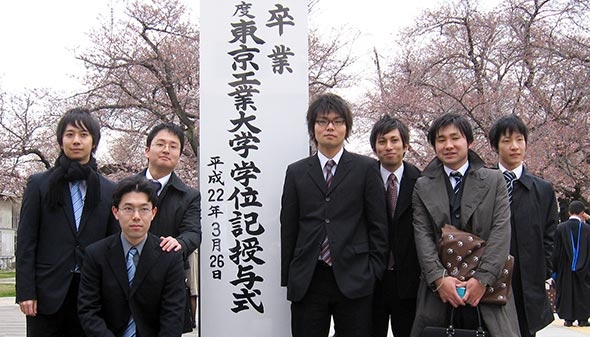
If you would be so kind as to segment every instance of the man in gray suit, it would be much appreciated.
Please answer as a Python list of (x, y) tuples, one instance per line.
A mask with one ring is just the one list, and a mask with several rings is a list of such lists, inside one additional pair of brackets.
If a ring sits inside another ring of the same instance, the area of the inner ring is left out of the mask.
[(287, 168), (281, 204), (281, 285), (287, 287), (287, 296), (291, 303), (292, 333), (294, 337), (327, 337), (329, 329), (332, 316), (338, 336), (369, 336), (370, 330), (372, 297), (376, 280), (382, 276), (385, 269), (388, 246), (385, 196), (377, 165), (373, 159), (348, 152), (342, 145), (351, 132), (352, 116), (349, 106), (342, 98), (333, 94), (324, 94), (316, 98), (308, 108), (307, 121), (309, 136), (317, 145), (318, 153), (292, 164)]
[[(412, 332), (412, 337), (419, 337), (426, 326), (443, 326), (448, 323), (449, 304), (455, 308), (461, 307), (458, 313), (461, 318), (464, 328), (475, 328), (477, 324), (477, 313), (475, 307), (479, 305), (484, 323), (492, 336), (519, 337), (519, 332), (514, 301), (511, 296), (507, 305), (479, 304), (489, 285), (494, 284), (509, 254), (510, 242), (510, 213), (506, 187), (500, 171), (484, 168), (484, 163), (478, 155), (469, 149), (474, 141), (472, 127), (465, 118), (456, 114), (445, 114), (433, 121), (428, 132), (428, 139), (435, 151), (436, 157), (429, 163), (416, 183), (413, 196), (415, 240), (418, 256), (422, 270), (422, 280), (418, 289), (417, 311)], [(473, 277), (466, 282), (448, 275), (438, 255), (437, 244), (441, 234), (441, 227), (446, 224), (451, 224), (460, 229), (473, 233), (486, 241), (486, 248)], [(466, 287), (466, 292), (461, 298), (458, 294), (456, 287)]]

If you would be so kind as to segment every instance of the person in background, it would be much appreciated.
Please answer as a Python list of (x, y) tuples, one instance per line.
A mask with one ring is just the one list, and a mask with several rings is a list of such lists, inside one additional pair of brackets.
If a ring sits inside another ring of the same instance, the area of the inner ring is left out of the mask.
[(333, 317), (337, 335), (341, 337), (357, 337), (370, 335), (372, 299), (376, 280), (383, 276), (388, 252), (385, 196), (377, 165), (373, 159), (348, 152), (344, 148), (344, 142), (351, 133), (352, 114), (347, 102), (335, 94), (322, 94), (312, 101), (307, 111), (307, 124), (310, 137), (317, 146), (317, 154), (289, 165), (286, 172), (281, 203), (281, 286), (287, 286), (287, 297), (291, 302), (291, 328), (293, 337), (328, 337), (331, 316)]
[(27, 336), (84, 336), (77, 314), (77, 298), (80, 276), (79, 271), (83, 264), (84, 250), (90, 244), (119, 231), (117, 224), (110, 210), (111, 197), (115, 184), (99, 174), (94, 154), (101, 138), (100, 125), (87, 109), (75, 108), (66, 112), (58, 122), (56, 136), (61, 151), (54, 167), (45, 172), (32, 175), (29, 179), (24, 193), (17, 237), (16, 264), (16, 301), (26, 316)]
[(521, 337), (534, 337), (537, 332), (554, 320), (549, 298), (545, 286), (546, 280), (550, 278), (552, 273), (551, 254), (553, 250), (553, 239), (558, 217), (558, 213), (555, 192), (551, 184), (527, 171), (523, 164), (528, 142), (528, 129), (520, 118), (512, 114), (501, 117), (494, 123), (489, 132), (489, 143), (498, 156), (498, 169), (503, 173), (509, 196), (511, 215), (511, 233), (510, 254), (516, 258), (512, 280), (512, 288), (516, 306)]
[[(162, 250), (167, 251), (181, 251), (183, 256), (185, 270), (187, 274), (188, 286), (191, 297), (196, 293), (196, 289), (189, 288), (197, 283), (189, 281), (195, 279), (197, 270), (191, 269), (189, 261), (195, 250), (201, 245), (201, 216), (200, 203), (201, 197), (199, 191), (188, 186), (175, 174), (174, 170), (178, 163), (184, 147), (185, 136), (181, 128), (173, 123), (161, 123), (153, 128), (149, 133), (146, 141), (145, 156), (148, 161), (148, 167), (138, 175), (147, 178), (157, 190), (158, 198), (156, 205), (159, 210), (151, 224), (150, 232), (160, 237)], [(185, 332), (189, 332), (194, 328), (195, 324), (194, 318), (196, 313), (192, 311), (191, 299), (187, 302)]]
[(181, 336), (184, 322), (186, 298), (182, 254), (177, 251), (162, 251), (160, 244), (162, 239), (148, 232), (152, 221), (157, 212), (155, 205), (157, 198), (155, 189), (145, 178), (136, 176), (120, 180), (112, 197), (112, 212), (120, 224), (121, 232), (113, 235), (88, 246), (82, 270), (78, 302), (80, 322), (87, 336), (113, 336), (132, 337)]
[(420, 269), (415, 246), (413, 223), (412, 192), (417, 179), (420, 175), (419, 168), (403, 160), (410, 147), (410, 132), (407, 126), (398, 119), (385, 114), (373, 126), (370, 136), (370, 143), (375, 154), (379, 160), (378, 164), (387, 198), (387, 204), (389, 231), (389, 242), (390, 252), (388, 256), (388, 266), (381, 280), (377, 284), (374, 296), (372, 333), (372, 337), (386, 337), (388, 333), (388, 326), (390, 321), (392, 333), (396, 337), (409, 337), (416, 312), (416, 297), (419, 281)]
[(559, 224), (555, 233), (555, 247), (551, 257), (557, 273), (556, 284), (556, 292), (557, 298), (556, 305), (558, 316), (564, 320), (564, 326), (571, 327), (576, 319), (579, 327), (590, 327), (588, 320), (590, 316), (590, 225), (584, 221), (585, 208), (583, 203), (579, 201), (573, 201), (569, 207), (569, 219), (565, 222)]
[[(410, 336), (420, 337), (425, 326), (444, 326), (449, 324), (450, 305), (455, 309), (453, 326), (474, 329), (478, 327), (478, 307), (481, 313), (483, 326), (493, 337), (520, 337), (513, 296), (509, 297), (506, 305), (480, 303), (488, 285), (494, 284), (509, 254), (510, 242), (510, 208), (504, 179), (499, 171), (485, 168), (483, 160), (471, 149), (474, 139), (472, 128), (466, 118), (457, 114), (447, 113), (434, 120), (428, 131), (428, 140), (437, 155), (427, 166), (415, 185), (413, 197), (415, 241), (423, 277), (418, 288), (416, 316)], [(473, 276), (468, 281), (462, 281), (448, 274), (438, 254), (437, 244), (441, 236), (441, 227), (450, 224), (461, 230), (472, 233), (486, 241), (486, 247)], [(456, 290), (460, 287), (465, 287), (465, 294), (461, 297)]]

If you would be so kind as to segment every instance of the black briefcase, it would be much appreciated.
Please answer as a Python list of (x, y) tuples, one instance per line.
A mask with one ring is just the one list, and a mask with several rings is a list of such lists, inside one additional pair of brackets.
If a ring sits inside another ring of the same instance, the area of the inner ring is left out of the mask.
[(450, 322), (447, 327), (425, 327), (422, 332), (421, 337), (490, 337), (489, 333), (482, 328), (480, 311), (478, 306), (477, 310), (478, 318), (478, 328), (473, 330), (465, 329), (455, 328), (452, 323), (453, 322), (454, 308), (452, 308), (451, 313)]

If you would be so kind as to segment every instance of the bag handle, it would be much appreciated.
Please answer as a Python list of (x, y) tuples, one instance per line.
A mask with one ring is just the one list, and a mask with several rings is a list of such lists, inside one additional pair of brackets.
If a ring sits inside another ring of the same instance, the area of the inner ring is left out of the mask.
[[(478, 326), (475, 332), (474, 336), (477, 337), (486, 337), (486, 332), (483, 330), (481, 320), (481, 315), (479, 306), (477, 306), (476, 309), (477, 314), (478, 318)], [(454, 337), (455, 335), (455, 327), (453, 326), (453, 322), (455, 307), (451, 307), (451, 312), (449, 325), (446, 330), (446, 336), (449, 337)]]

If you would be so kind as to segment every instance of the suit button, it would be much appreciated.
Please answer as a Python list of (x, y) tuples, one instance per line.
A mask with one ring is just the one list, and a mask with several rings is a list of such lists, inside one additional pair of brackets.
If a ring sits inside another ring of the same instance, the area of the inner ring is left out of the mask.
[(330, 223), (330, 219), (325, 219), (325, 223), (328, 224)]
[(325, 198), (325, 200), (326, 202), (330, 202), (331, 200), (331, 199), (329, 196)]
[(459, 219), (460, 218), (460, 214), (455, 214), (455, 218)]

